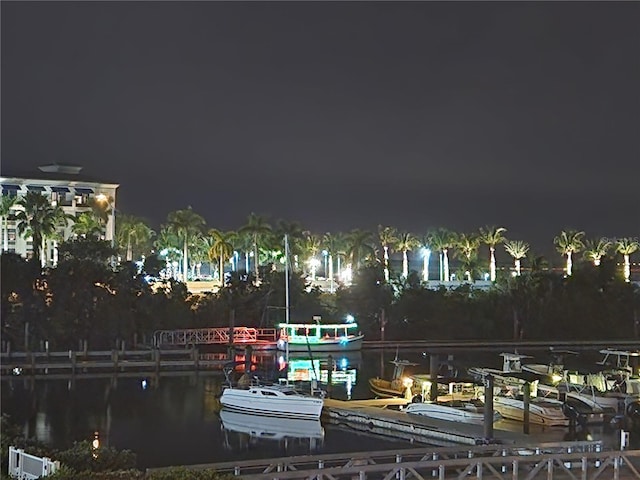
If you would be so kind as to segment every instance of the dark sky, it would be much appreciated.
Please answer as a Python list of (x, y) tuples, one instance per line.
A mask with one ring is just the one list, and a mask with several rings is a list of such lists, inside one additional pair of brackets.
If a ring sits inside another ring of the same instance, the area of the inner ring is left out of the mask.
[(82, 164), (85, 174), (119, 183), (119, 209), (146, 217), (158, 226), (170, 211), (192, 205), (213, 228), (234, 229), (243, 224), (250, 211), (299, 222), (316, 232), (374, 228), (379, 222), (420, 233), (439, 225), (466, 232), (488, 223), (508, 227), (508, 236), (544, 246), (563, 228), (586, 229), (588, 236), (636, 236), (640, 234), (640, 2), (407, 2), (139, 2), (2, 2), (2, 169), (24, 169), (55, 161)]

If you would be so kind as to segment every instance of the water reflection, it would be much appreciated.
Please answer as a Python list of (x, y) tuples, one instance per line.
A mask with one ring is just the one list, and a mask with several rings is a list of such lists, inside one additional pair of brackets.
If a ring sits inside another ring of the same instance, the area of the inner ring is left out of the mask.
[(223, 409), (219, 414), (224, 435), (224, 449), (236, 451), (244, 451), (262, 447), (279, 449), (280, 455), (307, 454), (316, 452), (322, 447), (324, 439), (324, 430), (319, 420), (290, 419), (276, 418), (267, 416), (246, 414)]

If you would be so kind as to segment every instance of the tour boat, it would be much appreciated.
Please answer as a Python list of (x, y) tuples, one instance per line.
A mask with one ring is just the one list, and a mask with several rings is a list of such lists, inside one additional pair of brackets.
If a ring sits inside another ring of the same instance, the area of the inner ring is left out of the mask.
[(358, 326), (355, 322), (324, 324), (317, 321), (313, 323), (282, 323), (278, 325), (280, 332), (277, 344), (278, 350), (293, 352), (307, 352), (311, 351), (336, 352), (361, 350), (364, 337), (358, 330)]
[[(484, 403), (479, 400), (469, 400), (465, 401), (453, 400), (452, 401), (422, 402), (415, 402), (408, 405), (405, 409), (406, 413), (419, 415), (442, 420), (476, 424), (484, 424)], [(493, 422), (500, 420), (501, 416), (499, 412), (494, 409)]]
[(320, 398), (300, 393), (288, 385), (252, 385), (247, 388), (233, 387), (224, 389), (220, 401), (223, 407), (227, 409), (242, 412), (275, 417), (319, 420), (324, 401)]

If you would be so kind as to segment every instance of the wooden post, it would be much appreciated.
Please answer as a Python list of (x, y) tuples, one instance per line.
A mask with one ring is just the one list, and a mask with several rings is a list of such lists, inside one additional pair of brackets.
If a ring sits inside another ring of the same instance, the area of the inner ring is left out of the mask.
[(69, 353), (69, 357), (71, 361), (72, 375), (73, 376), (75, 376), (76, 370), (76, 352), (70, 350)]
[(245, 348), (245, 374), (251, 375), (252, 358), (252, 353), (253, 349), (251, 345), (247, 345)]
[(197, 348), (197, 347), (194, 346), (192, 349), (192, 357), (194, 364), (194, 369), (197, 371), (199, 368), (199, 352)]
[(487, 441), (493, 439), (494, 404), (493, 403), (494, 379), (492, 375), (487, 375), (483, 377), (484, 389), (484, 436)]
[(155, 355), (155, 370), (157, 374), (160, 370), (160, 357), (161, 359), (160, 351), (161, 350), (157, 349), (155, 351), (154, 349)]
[(523, 433), (529, 434), (530, 420), (530, 382), (525, 382), (523, 390), (524, 409), (523, 418)]
[(429, 395), (429, 400), (433, 401), (437, 401), (438, 391), (438, 375), (439, 359), (438, 355), (430, 354), (430, 379), (431, 383)]
[(332, 390), (332, 385), (333, 363), (333, 359), (332, 355), (328, 355), (327, 364), (327, 370), (328, 368), (327, 377), (327, 398), (331, 398)]
[(112, 353), (112, 359), (114, 366), (114, 371), (117, 371), (118, 365), (118, 350), (113, 350)]
[(385, 313), (384, 307), (380, 313), (380, 323), (381, 341), (385, 342), (385, 328), (386, 324)]

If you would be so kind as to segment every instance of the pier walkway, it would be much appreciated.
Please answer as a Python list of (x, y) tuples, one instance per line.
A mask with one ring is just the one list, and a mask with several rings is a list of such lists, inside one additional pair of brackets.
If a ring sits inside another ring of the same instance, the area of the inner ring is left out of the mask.
[(184, 346), (207, 345), (217, 344), (220, 345), (251, 345), (254, 349), (265, 348), (263, 349), (275, 348), (277, 339), (277, 329), (271, 328), (235, 327), (232, 329), (228, 327), (219, 327), (217, 328), (183, 329), (179, 330), (163, 330), (154, 332), (154, 346), (158, 348), (170, 346)]
[[(489, 478), (501, 480), (570, 479), (575, 480), (616, 479), (640, 479), (638, 465), (640, 458), (640, 450), (604, 450), (600, 442), (570, 442), (517, 446), (492, 445), (463, 448), (424, 448), (401, 450), (285, 457), (266, 460), (252, 460), (187, 466), (188, 469), (201, 470), (210, 469), (222, 473), (231, 473), (245, 480), (308, 479), (321, 480), (364, 479), (405, 480)], [(166, 468), (158, 468), (147, 471), (162, 471)]]

